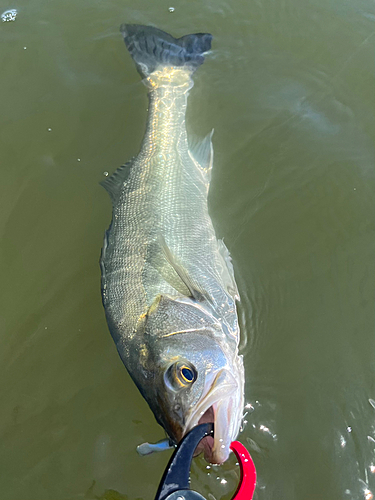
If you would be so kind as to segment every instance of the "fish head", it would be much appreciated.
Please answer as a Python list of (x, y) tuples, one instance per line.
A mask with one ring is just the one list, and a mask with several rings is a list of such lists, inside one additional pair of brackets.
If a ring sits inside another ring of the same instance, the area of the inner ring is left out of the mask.
[(143, 350), (144, 357), (142, 366), (148, 382), (137, 384), (154, 413), (157, 420), (165, 429), (174, 442), (178, 443), (185, 434), (198, 424), (209, 422), (214, 422), (214, 437), (208, 436), (203, 439), (197, 449), (197, 454), (203, 451), (206, 460), (211, 463), (223, 463), (229, 456), (231, 443), (236, 437), (239, 431), (243, 412), (244, 374), (242, 356), (238, 356), (237, 343), (233, 338), (229, 338), (226, 329), (205, 305), (188, 299), (171, 299), (164, 296), (147, 316), (145, 325)]

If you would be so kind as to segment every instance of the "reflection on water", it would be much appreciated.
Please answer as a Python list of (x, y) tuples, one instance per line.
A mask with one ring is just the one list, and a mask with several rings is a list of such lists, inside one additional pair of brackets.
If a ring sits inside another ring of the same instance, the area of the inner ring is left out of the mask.
[(15, 21), (17, 16), (17, 10), (15, 9), (10, 9), (5, 11), (1, 14), (1, 16), (2, 22), (6, 22)]
[[(3, 405), (0, 420), (0, 491), (6, 500), (152, 499), (169, 454), (139, 457), (134, 449), (140, 443), (165, 437), (119, 360), (105, 322), (100, 296), (99, 254), (111, 209), (106, 195), (97, 182), (138, 151), (146, 118), (147, 97), (117, 29), (122, 22), (151, 23), (176, 35), (205, 30), (214, 34), (213, 50), (196, 75), (188, 112), (189, 131), (202, 137), (214, 127), (215, 162), (210, 199), (211, 214), (232, 255), (240, 292), (241, 349), (246, 361), (246, 405), (241, 441), (249, 448), (259, 472), (255, 500), (280, 499), (297, 500), (372, 499), (375, 489), (374, 294), (374, 71), (373, 54), (375, 13), (370, 0), (256, 1), (166, 3), (140, 0), (137, 4), (117, 1), (88, 3), (24, 1), (3, 7), (3, 16), (14, 9), (17, 21), (1, 23), (2, 111), (1, 255), (3, 285), (0, 346), (0, 397)], [(209, 499), (230, 498), (238, 482), (238, 469), (233, 455), (222, 467), (211, 466), (198, 457), (192, 466), (192, 484)]]

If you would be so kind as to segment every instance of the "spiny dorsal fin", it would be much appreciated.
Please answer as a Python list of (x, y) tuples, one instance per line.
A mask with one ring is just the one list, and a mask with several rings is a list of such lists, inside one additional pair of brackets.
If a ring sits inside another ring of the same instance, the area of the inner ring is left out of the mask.
[(104, 180), (99, 183), (106, 189), (109, 194), (114, 205), (117, 201), (120, 193), (124, 183), (128, 178), (133, 162), (133, 160), (127, 162), (123, 165), (118, 168), (113, 174), (109, 176)]
[(189, 150), (193, 158), (199, 165), (204, 172), (207, 178), (207, 182), (210, 181), (212, 165), (213, 165), (213, 154), (212, 137), (214, 132), (213, 128), (212, 131), (202, 140), (192, 140), (189, 145)]
[(163, 236), (159, 234), (158, 238), (164, 253), (166, 259), (176, 272), (179, 277), (189, 291), (192, 297), (198, 301), (202, 301), (205, 297), (204, 292), (197, 287), (192, 281), (189, 276), (185, 268), (179, 263), (178, 263), (176, 258), (171, 251), (167, 245)]
[(234, 271), (231, 257), (229, 251), (226, 246), (223, 240), (218, 240), (218, 246), (219, 252), (222, 257), (224, 261), (226, 266), (223, 270), (223, 280), (228, 292), (234, 299), (239, 301), (240, 297), (234, 275)]

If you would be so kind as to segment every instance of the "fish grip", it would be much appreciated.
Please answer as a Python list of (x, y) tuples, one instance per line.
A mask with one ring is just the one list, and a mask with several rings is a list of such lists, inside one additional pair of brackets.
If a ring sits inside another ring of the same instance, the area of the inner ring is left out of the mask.
[[(166, 468), (156, 494), (155, 500), (206, 500), (202, 495), (197, 492), (190, 489), (190, 469), (195, 450), (200, 441), (207, 436), (213, 436), (214, 430), (214, 423), (205, 423), (194, 427), (182, 440), (172, 456)], [(231, 442), (231, 449), (235, 454), (238, 460), (240, 467), (240, 481), (232, 500), (251, 500), (256, 486), (256, 469), (248, 450), (238, 441)]]

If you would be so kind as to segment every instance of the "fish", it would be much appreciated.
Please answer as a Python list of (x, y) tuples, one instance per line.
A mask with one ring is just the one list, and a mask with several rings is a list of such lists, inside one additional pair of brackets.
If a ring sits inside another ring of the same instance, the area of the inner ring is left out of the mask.
[(101, 182), (112, 200), (112, 221), (105, 235), (100, 262), (102, 298), (109, 329), (125, 367), (154, 414), (157, 421), (165, 430), (172, 443), (178, 443), (187, 432), (200, 423), (214, 422), (214, 436), (206, 436), (197, 448), (208, 462), (218, 464), (225, 462), (230, 454), (230, 444), (237, 436), (242, 420), (244, 400), (244, 374), (243, 359), (238, 350), (240, 334), (237, 312), (239, 296), (230, 255), (225, 243), (217, 238), (208, 210), (208, 196), (213, 160), (212, 132), (199, 141), (188, 137), (185, 120), (188, 96), (193, 86), (192, 75), (203, 62), (206, 54), (211, 48), (212, 35), (205, 33), (190, 34), (177, 38), (152, 26), (123, 24), (120, 29), (127, 48), (148, 91), (149, 105), (146, 129), (139, 154)]

